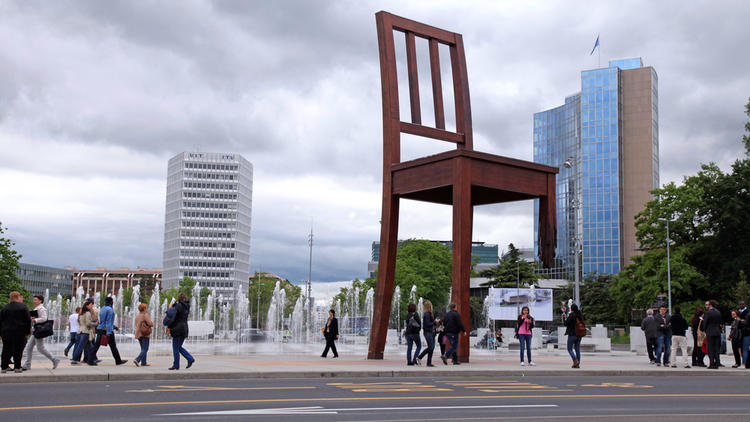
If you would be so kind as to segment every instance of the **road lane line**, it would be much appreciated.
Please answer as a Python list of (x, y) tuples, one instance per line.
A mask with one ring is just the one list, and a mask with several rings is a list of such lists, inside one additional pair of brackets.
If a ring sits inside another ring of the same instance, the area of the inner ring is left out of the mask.
[(489, 405), (467, 406), (431, 406), (409, 407), (349, 408), (336, 408), (332, 409), (320, 407), (285, 408), (251, 409), (219, 411), (197, 412), (161, 414), (157, 416), (198, 416), (246, 415), (271, 414), (275, 415), (286, 414), (338, 414), (338, 412), (391, 411), (422, 410), (464, 410), (487, 409), (516, 408), (541, 408), (558, 407), (558, 405), (550, 404), (541, 404), (537, 405)]
[(569, 394), (515, 395), (508, 395), (454, 396), (437, 398), (429, 396), (355, 397), (342, 398), (338, 397), (306, 398), (255, 399), (233, 400), (183, 401), (149, 402), (117, 403), (72, 404), (62, 405), (22, 406), (0, 408), (1, 411), (80, 408), (90, 408), (113, 407), (171, 405), (185, 405), (263, 403), (286, 402), (331, 402), (395, 400), (437, 400), (441, 401), (452, 400), (483, 399), (546, 399), (550, 398), (571, 399), (594, 398), (708, 398), (712, 397), (731, 398), (750, 398), (750, 394), (722, 394), (691, 393), (687, 394), (585, 394), (573, 395)]

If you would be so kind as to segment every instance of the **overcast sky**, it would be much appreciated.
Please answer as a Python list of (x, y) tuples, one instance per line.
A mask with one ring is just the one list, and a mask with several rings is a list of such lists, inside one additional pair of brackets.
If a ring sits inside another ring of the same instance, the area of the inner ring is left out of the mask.
[[(532, 113), (563, 104), (564, 96), (580, 91), (580, 71), (597, 67), (598, 54), (588, 55), (599, 33), (602, 66), (611, 58), (639, 56), (658, 72), (661, 182), (678, 181), (711, 160), (726, 168), (742, 153), (743, 107), (750, 95), (749, 2), (684, 1), (567, 2), (215, 1), (0, 1), (0, 220), (26, 262), (56, 266), (161, 267), (167, 160), (182, 151), (193, 150), (240, 153), (254, 164), (251, 266), (296, 281), (307, 279), (307, 234), (314, 227), (313, 276), (314, 281), (340, 281), (365, 276), (372, 241), (379, 239), (382, 166), (381, 93), (374, 13), (381, 9), (464, 34), (477, 151), (532, 160)], [(533, 247), (532, 202), (476, 208), (473, 240), (522, 247)], [(402, 200), (399, 238), (451, 239), (451, 207)], [(450, 145), (412, 139), (403, 146), (403, 159), (450, 149)]]

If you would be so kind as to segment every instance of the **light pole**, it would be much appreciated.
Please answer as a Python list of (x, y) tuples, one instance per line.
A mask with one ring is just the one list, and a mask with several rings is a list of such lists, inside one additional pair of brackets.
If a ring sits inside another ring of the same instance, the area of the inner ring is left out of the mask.
[(580, 247), (580, 243), (578, 229), (579, 225), (578, 218), (578, 214), (580, 203), (578, 196), (578, 179), (576, 162), (575, 157), (571, 156), (566, 159), (563, 166), (569, 169), (574, 169), (576, 174), (574, 176), (574, 187), (573, 192), (574, 198), (570, 202), (574, 212), (574, 228), (575, 232), (574, 239), (574, 252), (575, 290), (574, 292), (576, 305), (580, 308), (580, 271), (578, 258)]
[(669, 313), (671, 316), (672, 312), (671, 287), (671, 275), (670, 252), (670, 243), (671, 241), (669, 235), (669, 222), (672, 220), (665, 218), (659, 218), (659, 221), (663, 221), (666, 222), (666, 241), (667, 259), (668, 271), (667, 275), (668, 287), (668, 305)]

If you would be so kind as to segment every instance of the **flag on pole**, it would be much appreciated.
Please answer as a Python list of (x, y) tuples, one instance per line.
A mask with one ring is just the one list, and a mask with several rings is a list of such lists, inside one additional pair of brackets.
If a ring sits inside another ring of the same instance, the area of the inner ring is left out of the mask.
[(590, 54), (591, 56), (595, 50), (598, 46), (599, 48), (599, 35), (597, 35), (597, 38)]

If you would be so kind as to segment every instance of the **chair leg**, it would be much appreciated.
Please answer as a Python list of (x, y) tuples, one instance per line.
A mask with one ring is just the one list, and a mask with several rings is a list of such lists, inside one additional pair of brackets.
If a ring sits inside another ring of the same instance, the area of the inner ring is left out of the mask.
[(384, 195), (381, 228), (380, 252), (373, 314), (370, 336), (370, 343), (368, 353), (368, 359), (383, 359), (383, 355), (387, 333), (394, 287), (396, 255), (398, 239), (399, 197), (395, 195)]
[(462, 322), (467, 332), (459, 334), (458, 356), (460, 362), (469, 362), (469, 352), (470, 306), (469, 283), (471, 267), (471, 249), (473, 225), (473, 208), (471, 202), (470, 168), (468, 160), (458, 160), (455, 174), (456, 178), (453, 188), (453, 251), (452, 256), (453, 300), (457, 305), (457, 309), (461, 316)]

